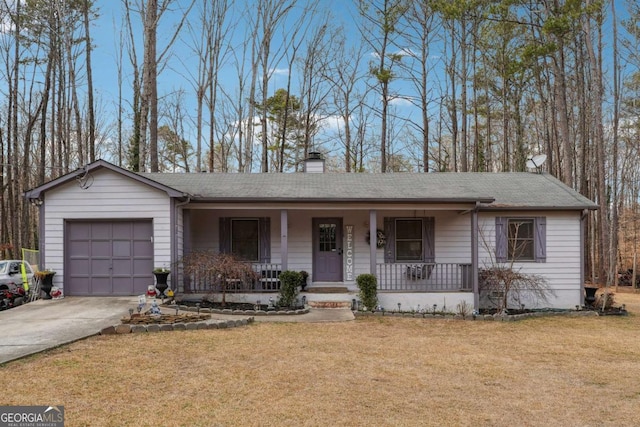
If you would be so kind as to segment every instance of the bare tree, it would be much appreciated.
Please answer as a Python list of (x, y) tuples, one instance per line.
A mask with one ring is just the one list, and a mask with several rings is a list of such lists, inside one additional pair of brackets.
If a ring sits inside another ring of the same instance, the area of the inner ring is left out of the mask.
[(90, 32), (90, 16), (93, 0), (84, 0), (83, 9), (85, 44), (86, 69), (87, 81), (87, 96), (88, 124), (87, 122), (88, 132), (89, 159), (90, 163), (96, 160), (95, 142), (96, 138), (96, 128), (94, 106), (93, 72), (91, 63), (92, 47)]
[[(602, 280), (606, 280), (607, 285), (611, 283), (613, 272), (610, 268), (610, 257), (606, 255), (609, 248), (609, 199), (607, 195), (607, 178), (605, 174), (605, 147), (602, 106), (604, 99), (603, 87), (601, 46), (602, 22), (601, 11), (596, 11), (593, 16), (594, 20), (599, 23), (595, 35), (592, 31), (591, 23), (592, 17), (589, 13), (583, 16), (583, 25), (589, 62), (590, 73), (592, 77), (592, 89), (590, 98), (592, 103), (592, 109), (593, 113), (591, 122), (593, 127), (596, 155), (596, 177), (599, 208), (598, 212), (599, 232), (599, 241), (600, 247), (598, 251), (600, 268), (599, 275)], [(594, 48), (592, 36), (598, 40), (598, 53)], [(586, 7), (590, 6), (590, 0), (586, 1)]]
[(511, 308), (524, 308), (526, 304), (530, 307), (542, 303), (547, 303), (549, 297), (555, 295), (555, 293), (544, 277), (536, 274), (524, 273), (516, 265), (519, 259), (533, 251), (532, 241), (521, 238), (525, 226), (519, 222), (509, 223), (506, 232), (507, 245), (506, 250), (506, 261), (499, 260), (495, 254), (491, 239), (481, 230), (480, 236), (489, 258), (487, 265), (479, 271), (479, 284), (481, 296), (494, 306), (500, 312), (505, 313)]
[[(396, 64), (402, 59), (403, 54), (398, 47), (398, 25), (406, 12), (409, 4), (404, 0), (358, 0), (358, 9), (363, 20), (359, 25), (359, 29), (363, 38), (373, 51), (376, 61), (370, 64), (370, 70), (376, 82), (380, 97), (381, 108), (380, 113), (381, 122), (380, 145), (381, 173), (387, 172), (387, 130), (389, 104), (391, 100), (390, 83), (396, 77), (395, 72)], [(392, 52), (394, 48), (398, 50)]]
[[(158, 171), (157, 133), (158, 125), (158, 93), (157, 82), (158, 74), (192, 7), (195, 0), (191, 1), (183, 11), (181, 17), (163, 49), (158, 54), (157, 43), (157, 35), (159, 23), (163, 15), (176, 0), (135, 0), (137, 11), (140, 16), (143, 27), (143, 58), (141, 79), (134, 79), (134, 98), (139, 92), (139, 147), (138, 170), (144, 171), (146, 167), (146, 152), (147, 145), (146, 141), (147, 129), (149, 133), (148, 149), (150, 168), (153, 173)], [(130, 50), (134, 49), (135, 43), (130, 14), (132, 7), (128, 0), (123, 0), (131, 39)], [(133, 106), (136, 108), (136, 101)], [(136, 88), (137, 84), (140, 89)]]
[(420, 142), (422, 154), (421, 159), (423, 172), (429, 172), (429, 158), (430, 106), (431, 102), (430, 83), (430, 75), (433, 66), (430, 62), (431, 58), (431, 45), (434, 36), (435, 18), (432, 2), (424, 1), (413, 3), (406, 16), (407, 27), (403, 30), (404, 36), (407, 40), (409, 45), (413, 46), (408, 54), (408, 61), (404, 64), (417, 97), (413, 102), (420, 110), (420, 122), (412, 121), (412, 125), (416, 128), (420, 135)]
[[(285, 52), (286, 40), (278, 46), (274, 46), (273, 39), (278, 28), (283, 22), (295, 5), (295, 0), (259, 0), (255, 6), (255, 20), (251, 22), (256, 30), (252, 35), (256, 41), (256, 62), (254, 66), (254, 71), (259, 65), (261, 71), (260, 102), (253, 96), (250, 101), (253, 105), (267, 101), (269, 90), (269, 83), (277, 65)], [(261, 172), (269, 172), (269, 156), (267, 110), (263, 107), (260, 119), (262, 150), (261, 165)], [(253, 78), (251, 83), (256, 85), (257, 79)]]
[[(206, 0), (198, 4), (197, 11), (197, 19), (187, 22), (189, 37), (187, 44), (193, 51), (197, 58), (197, 68), (195, 72), (187, 71), (191, 76), (196, 94), (196, 171), (200, 172), (203, 167), (202, 153), (203, 131), (204, 124), (203, 111), (206, 103), (209, 113), (209, 128), (208, 145), (210, 153), (214, 152), (214, 147), (216, 123), (216, 112), (219, 86), (217, 77), (222, 63), (230, 45), (229, 37), (232, 29), (228, 21), (231, 6), (231, 2), (227, 0), (216, 1)], [(214, 172), (214, 156), (208, 155), (207, 170)]]
[(324, 68), (323, 78), (331, 83), (331, 99), (335, 113), (340, 118), (342, 125), (338, 129), (344, 152), (344, 167), (347, 173), (358, 169), (357, 145), (356, 141), (360, 138), (358, 132), (353, 133), (354, 123), (353, 118), (360, 106), (363, 105), (366, 94), (359, 90), (360, 83), (366, 76), (362, 73), (361, 64), (365, 55), (365, 45), (361, 43), (347, 47), (347, 38), (344, 32), (344, 27), (333, 30), (334, 35), (331, 41), (331, 49), (335, 54), (335, 58)]
[(188, 173), (192, 171), (192, 145), (186, 136), (185, 123), (187, 120), (186, 114), (183, 108), (185, 104), (185, 90), (177, 90), (162, 99), (160, 104), (161, 118), (164, 125), (160, 126), (158, 130), (158, 150), (160, 171)]
[[(553, 52), (552, 60), (546, 64), (551, 66), (554, 77), (554, 94), (555, 118), (557, 122), (562, 158), (560, 179), (569, 186), (573, 186), (574, 181), (573, 172), (574, 158), (572, 141), (569, 129), (569, 109), (567, 103), (567, 86), (565, 40), (572, 30), (568, 20), (564, 20), (563, 17), (569, 15), (572, 11), (562, 5), (560, 0), (547, 0), (543, 2), (547, 20), (550, 24), (546, 32), (556, 48)], [(563, 22), (563, 25), (556, 25)]]
[(329, 25), (332, 15), (326, 15), (316, 26), (307, 41), (305, 51), (299, 62), (301, 78), (300, 98), (302, 115), (301, 119), (303, 130), (302, 145), (300, 154), (302, 158), (297, 158), (298, 161), (306, 158), (313, 147), (313, 138), (319, 130), (319, 123), (326, 114), (326, 108), (327, 100), (330, 94), (331, 84), (323, 76), (323, 70), (329, 68), (334, 59), (335, 52), (331, 52), (332, 29)]

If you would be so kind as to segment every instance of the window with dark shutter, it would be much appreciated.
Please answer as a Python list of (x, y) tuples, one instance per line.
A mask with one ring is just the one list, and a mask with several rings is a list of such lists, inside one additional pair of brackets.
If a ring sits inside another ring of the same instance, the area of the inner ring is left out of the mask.
[(219, 247), (221, 253), (233, 253), (245, 261), (266, 263), (270, 262), (271, 237), (270, 236), (270, 218), (267, 217), (263, 218), (220, 218), (220, 242)]
[(426, 217), (424, 218), (384, 218), (384, 230), (386, 239), (385, 248), (385, 263), (406, 262), (435, 262), (435, 222), (433, 217)]
[(257, 219), (231, 219), (231, 253), (243, 260), (255, 262), (259, 261), (259, 223)]
[(423, 228), (421, 219), (397, 219), (395, 223), (396, 228), (396, 261), (423, 261)]
[(525, 218), (513, 217), (496, 217), (496, 262), (519, 261), (525, 261), (546, 262), (546, 217)]

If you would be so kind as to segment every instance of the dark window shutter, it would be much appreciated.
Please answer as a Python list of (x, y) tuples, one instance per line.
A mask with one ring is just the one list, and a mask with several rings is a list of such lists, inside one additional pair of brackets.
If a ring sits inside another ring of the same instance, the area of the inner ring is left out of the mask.
[(495, 219), (496, 243), (496, 262), (507, 262), (507, 229), (508, 221), (506, 217), (496, 217)]
[(546, 262), (546, 217), (536, 217), (535, 220), (534, 242), (535, 254), (535, 261), (543, 263)]
[(259, 218), (259, 222), (260, 256), (260, 263), (271, 263), (271, 253), (270, 255), (271, 246), (270, 219), (269, 217)]
[(219, 223), (219, 249), (220, 253), (231, 253), (231, 219), (226, 217), (221, 217)]
[[(386, 239), (384, 249), (384, 263), (395, 263), (395, 218), (385, 217), (384, 220), (384, 231)], [(376, 245), (376, 236), (370, 236), (370, 244)]]
[(435, 217), (424, 217), (423, 220), (423, 240), (424, 262), (431, 263), (435, 262)]

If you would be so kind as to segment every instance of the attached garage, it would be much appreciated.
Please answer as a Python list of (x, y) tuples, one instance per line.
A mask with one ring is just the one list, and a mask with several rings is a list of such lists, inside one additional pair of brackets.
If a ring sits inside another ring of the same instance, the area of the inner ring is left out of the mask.
[[(156, 267), (171, 268), (173, 259), (180, 259), (175, 242), (181, 240), (176, 207), (187, 200), (184, 193), (104, 161), (100, 160), (84, 168), (60, 177), (26, 193), (26, 197), (39, 207), (40, 225), (40, 265), (56, 272), (52, 283), (61, 288), (66, 296), (133, 296), (145, 293), (148, 286), (155, 283), (153, 271)], [(176, 271), (172, 270), (169, 285), (176, 283)]]
[(67, 275), (65, 286), (66, 294), (77, 296), (116, 296), (135, 295), (144, 293), (149, 285), (154, 283), (152, 274), (153, 266), (153, 226), (151, 220), (135, 220), (95, 221), (67, 221), (65, 227), (65, 262)]

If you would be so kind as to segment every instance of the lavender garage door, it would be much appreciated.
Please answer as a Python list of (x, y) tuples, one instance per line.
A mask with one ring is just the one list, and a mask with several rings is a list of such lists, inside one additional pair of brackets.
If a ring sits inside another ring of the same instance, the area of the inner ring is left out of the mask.
[(148, 285), (153, 284), (153, 262), (152, 221), (72, 221), (66, 223), (65, 240), (66, 274), (64, 288), (66, 295), (86, 296), (107, 295), (113, 296), (136, 295), (144, 293)]

